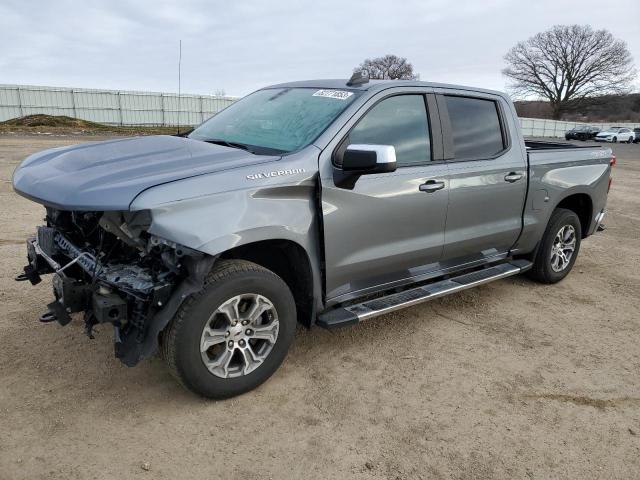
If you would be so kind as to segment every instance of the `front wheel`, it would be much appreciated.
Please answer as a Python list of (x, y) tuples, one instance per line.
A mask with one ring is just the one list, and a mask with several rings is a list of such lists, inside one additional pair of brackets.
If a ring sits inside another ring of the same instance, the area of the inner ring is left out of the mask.
[(296, 308), (292, 294), (285, 282), (274, 273), (256, 264), (242, 260), (221, 260), (207, 277), (203, 289), (185, 301), (161, 336), (162, 353), (173, 375), (190, 390), (205, 397), (221, 399), (238, 395), (255, 388), (269, 378), (282, 363), (293, 340), (296, 326)]
[(544, 234), (534, 261), (534, 267), (529, 271), (531, 277), (540, 282), (550, 284), (558, 282), (567, 276), (575, 263), (579, 250), (582, 236), (580, 220), (574, 212), (566, 209), (558, 208), (552, 214)]
[(613, 137), (612, 139), (612, 143), (617, 143), (617, 137)]

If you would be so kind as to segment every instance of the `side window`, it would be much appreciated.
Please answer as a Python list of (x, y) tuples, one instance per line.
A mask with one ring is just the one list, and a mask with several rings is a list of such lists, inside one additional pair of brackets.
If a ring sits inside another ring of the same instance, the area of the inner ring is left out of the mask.
[(358, 123), (351, 131), (348, 140), (349, 144), (365, 144), (394, 145), (396, 152), (396, 158), (398, 167), (422, 164), (431, 160), (431, 146), (428, 121), (424, 98), (422, 95), (398, 95), (383, 100), (372, 108)]
[(505, 145), (497, 105), (495, 101), (475, 98), (452, 96), (445, 96), (446, 103), (450, 120), (454, 145), (455, 159), (479, 159), (492, 157), (504, 149)]

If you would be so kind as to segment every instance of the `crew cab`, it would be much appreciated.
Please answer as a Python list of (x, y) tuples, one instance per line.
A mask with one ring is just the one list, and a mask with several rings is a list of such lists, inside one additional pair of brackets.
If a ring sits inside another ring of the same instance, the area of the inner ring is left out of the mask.
[(283, 361), (293, 340), (296, 323), (330, 329), (353, 325), (386, 313), (524, 272), (547, 285), (561, 281), (573, 268), (582, 240), (601, 229), (615, 158), (609, 148), (523, 140), (513, 104), (505, 94), (476, 88), (415, 81), (371, 81), (357, 73), (349, 80), (313, 80), (268, 86), (239, 100), (185, 135), (127, 138), (52, 149), (28, 157), (13, 174), (14, 190), (46, 208), (46, 221), (27, 242), (28, 263), (16, 279), (37, 284), (45, 274), (53, 274), (54, 296), (41, 320), (67, 324), (76, 316), (90, 336), (95, 325), (113, 324), (116, 356), (131, 367), (159, 349), (172, 373), (188, 388), (206, 397), (223, 398), (246, 392), (268, 379)]

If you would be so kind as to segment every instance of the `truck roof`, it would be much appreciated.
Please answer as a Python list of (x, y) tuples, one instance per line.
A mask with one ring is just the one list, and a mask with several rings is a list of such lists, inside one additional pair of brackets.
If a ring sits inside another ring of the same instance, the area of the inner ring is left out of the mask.
[(481, 92), (506, 96), (503, 92), (475, 87), (452, 84), (448, 84), (432, 82), (405, 80), (370, 80), (365, 83), (353, 85), (348, 85), (348, 79), (319, 79), (315, 80), (309, 80), (289, 82), (271, 85), (263, 88), (288, 88), (301, 87), (325, 89), (335, 89), (359, 91), (378, 91), (393, 87), (408, 87), (412, 86), (445, 88)]

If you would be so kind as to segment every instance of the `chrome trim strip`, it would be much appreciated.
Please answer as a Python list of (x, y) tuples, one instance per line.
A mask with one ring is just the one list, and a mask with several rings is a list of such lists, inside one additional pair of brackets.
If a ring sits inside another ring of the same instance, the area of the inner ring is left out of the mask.
[[(504, 270), (497, 274), (490, 277), (466, 284), (459, 284), (454, 282), (455, 278), (433, 284), (429, 284), (418, 288), (415, 290), (421, 290), (425, 293), (424, 297), (411, 300), (379, 310), (371, 310), (362, 304), (358, 304), (344, 308), (357, 316), (359, 321), (363, 321), (368, 319), (438, 298), (497, 280), (518, 274), (523, 270), (521, 268), (508, 264), (511, 268)], [(433, 292), (440, 284), (444, 289)], [(363, 309), (369, 310), (363, 312)]]

